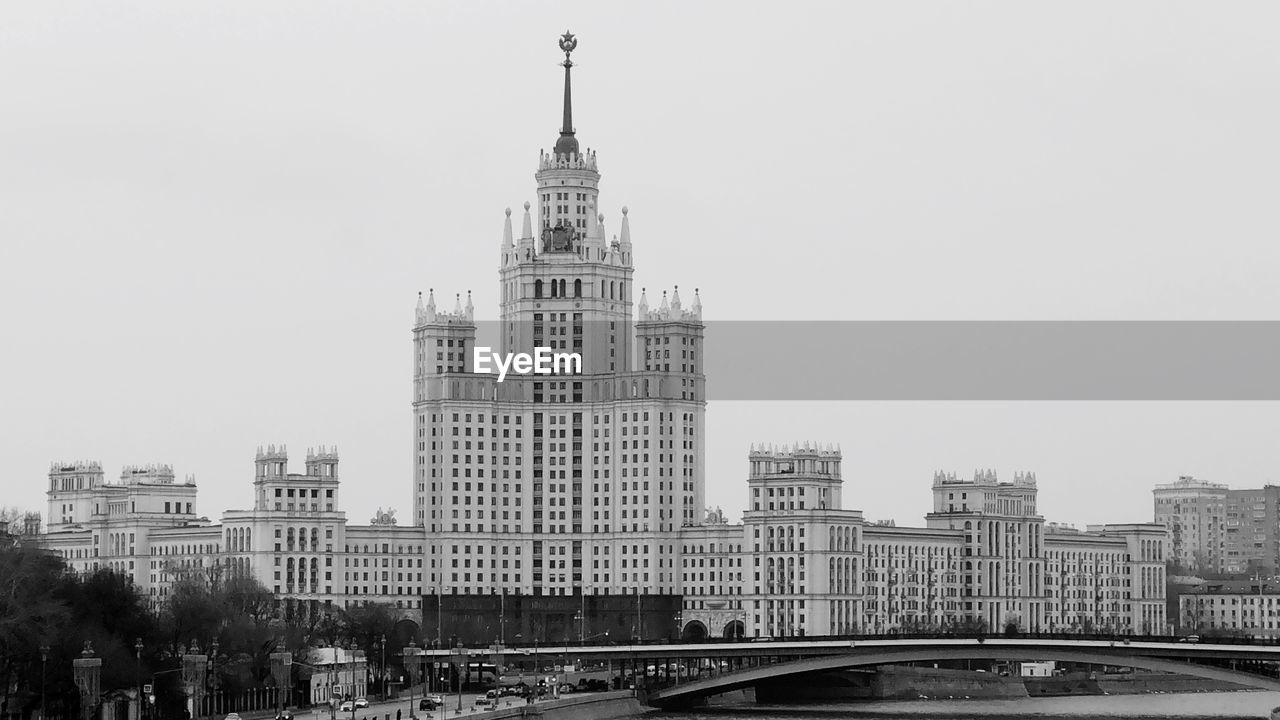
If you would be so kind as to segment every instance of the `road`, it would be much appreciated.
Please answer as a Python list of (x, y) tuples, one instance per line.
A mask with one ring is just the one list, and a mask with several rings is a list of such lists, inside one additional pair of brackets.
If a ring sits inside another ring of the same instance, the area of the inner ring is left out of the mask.
[[(396, 720), (396, 711), (400, 711), (402, 720), (410, 720), (410, 698), (406, 695), (400, 698), (382, 703), (371, 697), (370, 707), (357, 709), (353, 712), (336, 712), (331, 716), (336, 720)], [(482, 712), (474, 706), (476, 698), (483, 697), (486, 693), (464, 691), (461, 695), (461, 714), (457, 714), (458, 702), (458, 693), (439, 693), (445, 701), (441, 707), (433, 711), (416, 710), (422, 696), (415, 692), (413, 699), (414, 715), (424, 720), (429, 720), (462, 716)], [(323, 707), (310, 709), (309, 720), (329, 720), (330, 714)], [(499, 708), (513, 707), (526, 701), (521, 697), (504, 697), (499, 699)], [(294, 716), (300, 720), (305, 720), (309, 712), (299, 709)]]

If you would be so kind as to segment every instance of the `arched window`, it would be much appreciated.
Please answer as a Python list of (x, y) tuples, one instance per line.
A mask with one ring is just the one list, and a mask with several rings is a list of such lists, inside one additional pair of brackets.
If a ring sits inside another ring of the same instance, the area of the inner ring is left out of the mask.
[(615, 299), (615, 282), (611, 281), (610, 284), (609, 295), (610, 299)]
[(544, 283), (541, 279), (537, 279), (534, 284), (534, 298), (543, 298), (543, 287)]
[(566, 280), (562, 278), (559, 281), (559, 292), (561, 297), (568, 297), (566, 290)]
[(558, 297), (558, 290), (559, 286), (558, 282), (554, 279), (550, 280), (551, 290), (550, 297), (554, 298)]
[(574, 284), (574, 297), (578, 298), (582, 297), (582, 283), (581, 279), (575, 279)]

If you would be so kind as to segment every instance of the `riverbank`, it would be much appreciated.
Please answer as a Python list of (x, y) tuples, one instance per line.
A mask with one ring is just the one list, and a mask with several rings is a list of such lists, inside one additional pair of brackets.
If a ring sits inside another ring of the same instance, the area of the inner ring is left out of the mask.
[(756, 701), (763, 704), (815, 703), (859, 701), (938, 699), (1014, 699), (1026, 697), (1097, 696), (1186, 692), (1223, 692), (1249, 689), (1232, 683), (1167, 673), (1139, 672), (1106, 675), (1081, 672), (1042, 678), (1007, 677), (993, 673), (959, 669), (906, 666), (880, 666), (872, 669), (839, 671), (821, 674), (804, 683), (781, 681), (756, 686)]
[(812, 702), (841, 702), (853, 700), (910, 700), (931, 698), (950, 699), (972, 699), (979, 698), (998, 699), (1027, 697), (1028, 693), (1020, 678), (1009, 678), (990, 673), (947, 668), (933, 668), (889, 665), (865, 670), (849, 670), (821, 674), (803, 683), (783, 681), (756, 685), (756, 701), (763, 704), (782, 704)]
[(1107, 696), (1043, 697), (996, 700), (981, 699), (959, 700), (931, 700), (828, 703), (816, 705), (766, 705), (711, 706), (684, 713), (677, 712), (663, 713), (654, 720), (705, 720), (709, 718), (740, 718), (752, 720), (835, 720), (843, 718), (857, 718), (869, 720), (974, 720), (978, 718), (1034, 718), (1038, 720), (1154, 720), (1158, 718), (1178, 718), (1188, 720), (1266, 720), (1272, 707), (1280, 706), (1280, 692), (1264, 691), (1242, 691), (1238, 692)]
[(535, 703), (526, 703), (475, 714), (476, 720), (508, 720), (514, 718), (527, 718), (541, 720), (618, 720), (640, 716), (654, 710), (643, 705), (627, 690), (584, 694), (577, 696), (562, 697), (555, 700), (542, 700)]

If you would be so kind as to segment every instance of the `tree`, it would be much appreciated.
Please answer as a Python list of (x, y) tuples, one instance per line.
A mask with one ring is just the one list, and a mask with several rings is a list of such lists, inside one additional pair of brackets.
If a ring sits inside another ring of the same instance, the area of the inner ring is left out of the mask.
[(13, 691), (21, 685), (25, 692), (31, 687), (28, 681), (18, 682), (21, 676), (29, 676), (32, 666), (39, 668), (40, 646), (61, 633), (72, 619), (66, 603), (57, 596), (58, 587), (67, 580), (65, 568), (60, 558), (26, 545), (19, 544), (0, 547), (0, 717), (8, 715), (10, 702), (14, 699)]

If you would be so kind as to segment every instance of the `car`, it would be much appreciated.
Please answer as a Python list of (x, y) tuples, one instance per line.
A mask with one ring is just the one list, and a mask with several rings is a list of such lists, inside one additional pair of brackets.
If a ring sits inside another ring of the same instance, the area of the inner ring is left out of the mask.
[(236, 712), (232, 712), (226, 716), (225, 720), (241, 720), (241, 716)]
[(496, 708), (498, 703), (496, 698), (491, 698), (484, 696), (477, 696), (474, 701), (473, 706), (477, 708), (483, 708), (487, 709)]
[(441, 704), (433, 701), (432, 701), (430, 697), (425, 697), (420, 700), (418, 708), (421, 711), (435, 711)]
[(282, 709), (275, 715), (275, 720), (293, 720), (293, 714), (291, 710), (286, 709)]
[(353, 712), (355, 708), (354, 702), (350, 700), (347, 700), (342, 702), (338, 709), (339, 712)]
[(1196, 643), (1200, 642), (1200, 637), (1197, 635), (1189, 635), (1179, 639), (1179, 642), (1190, 643)]
[(355, 708), (360, 709), (369, 707), (369, 702), (365, 697), (361, 697), (354, 700)]
[(431, 693), (426, 696), (430, 700), (437, 705), (442, 705), (444, 702), (443, 696), (438, 693)]

